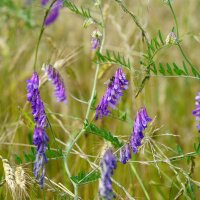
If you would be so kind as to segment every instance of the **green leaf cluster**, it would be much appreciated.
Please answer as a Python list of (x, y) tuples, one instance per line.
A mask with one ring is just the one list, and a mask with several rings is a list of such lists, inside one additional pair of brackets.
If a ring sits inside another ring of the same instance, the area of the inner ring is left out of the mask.
[(129, 59), (125, 59), (125, 56), (119, 54), (121, 53), (117, 52), (114, 52), (114, 50), (111, 54), (108, 49), (107, 51), (106, 49), (106, 53), (105, 55), (101, 54), (98, 50), (96, 53), (97, 59), (97, 63), (101, 64), (105, 64), (109, 63), (111, 64), (115, 64), (125, 67), (129, 69), (131, 68), (131, 64)]
[(64, 1), (63, 4), (63, 6), (66, 7), (73, 12), (78, 15), (83, 17), (84, 18), (92, 18), (91, 14), (90, 13), (89, 9), (87, 9), (87, 10), (82, 7), (78, 8), (75, 4), (67, 0), (68, 1)]
[(93, 124), (87, 124), (86, 122), (85, 127), (85, 131), (86, 131), (93, 134), (105, 139), (107, 141), (111, 143), (114, 147), (119, 148), (123, 146), (123, 144), (117, 137), (112, 135), (112, 133), (103, 129), (99, 128)]
[(98, 170), (94, 170), (96, 171), (93, 171), (89, 173), (81, 172), (76, 176), (71, 176), (71, 180), (77, 184), (77, 185), (81, 185), (90, 183), (95, 181), (99, 179), (100, 177), (100, 172)]

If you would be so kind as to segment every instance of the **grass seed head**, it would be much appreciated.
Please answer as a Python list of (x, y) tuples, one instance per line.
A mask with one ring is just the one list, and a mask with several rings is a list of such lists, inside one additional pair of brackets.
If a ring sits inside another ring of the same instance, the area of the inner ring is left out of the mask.
[(29, 177), (26, 173), (23, 167), (21, 166), (17, 166), (15, 170), (15, 179), (17, 186), (18, 197), (19, 195), (21, 200), (22, 199), (26, 197), (29, 197), (27, 190), (27, 188), (28, 190), (27, 185), (30, 184)]
[(5, 175), (5, 180), (7, 184), (7, 185), (11, 192), (13, 197), (14, 198), (16, 194), (16, 187), (15, 176), (12, 168), (9, 163), (7, 159), (4, 159), (2, 158), (3, 167)]
[(15, 174), (15, 179), (16, 183), (21, 190), (25, 190), (26, 188), (26, 179), (25, 172), (21, 166), (17, 166), (19, 167), (16, 167)]

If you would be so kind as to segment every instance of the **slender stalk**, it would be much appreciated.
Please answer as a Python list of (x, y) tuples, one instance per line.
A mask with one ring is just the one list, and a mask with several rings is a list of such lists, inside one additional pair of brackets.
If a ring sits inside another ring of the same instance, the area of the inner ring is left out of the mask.
[(132, 12), (128, 10), (126, 6), (125, 6), (121, 0), (115, 0), (119, 5), (122, 9), (123, 11), (130, 15), (133, 20), (138, 27), (141, 31), (142, 32), (142, 36), (144, 37), (148, 47), (149, 46), (149, 42), (150, 44), (148, 37), (147, 38), (147, 34), (146, 32), (142, 26), (139, 22), (137, 18)]
[(124, 192), (129, 199), (130, 200), (135, 200), (135, 198), (131, 196), (125, 188), (116, 181), (113, 179), (112, 178), (112, 182), (115, 184), (124, 191)]
[(39, 47), (41, 40), (42, 37), (44, 32), (45, 28), (44, 24), (47, 17), (52, 7), (56, 1), (57, 0), (54, 0), (50, 5), (46, 11), (45, 14), (42, 24), (39, 35), (36, 47), (34, 62), (34, 71), (36, 71), (37, 60)]
[(180, 75), (182, 76), (170, 75), (172, 76), (168, 75), (157, 75), (151, 74), (151, 77), (155, 77), (160, 78), (158, 77), (167, 78), (181, 78), (179, 77), (185, 78), (189, 78), (193, 79), (200, 80), (200, 77), (192, 76), (188, 76)]
[(178, 44), (178, 46), (180, 50), (182, 55), (185, 59), (188, 64), (190, 65), (192, 72), (195, 76), (195, 78), (199, 79), (200, 77), (200, 73), (198, 69), (192, 64), (190, 60), (185, 53), (182, 48), (180, 44)]
[[(190, 199), (190, 197), (188, 197), (187, 193), (186, 188), (179, 174), (176, 169), (180, 170), (181, 169), (177, 167), (171, 163), (171, 162), (161, 149), (155, 142), (153, 144), (158, 152), (160, 152), (160, 155), (166, 159), (166, 164), (168, 164), (170, 169), (173, 171), (176, 176), (176, 178), (179, 183), (182, 187), (184, 192), (184, 194), (186, 198), (186, 199)], [(184, 175), (185, 175), (185, 172), (181, 171)], [(186, 173), (186, 177), (187, 179), (187, 175)]]
[(147, 200), (150, 200), (150, 198), (146, 189), (140, 177), (135, 168), (133, 164), (131, 164), (131, 168), (137, 179), (144, 193)]
[[(78, 200), (79, 199), (78, 196), (78, 185), (72, 181), (71, 181), (73, 185), (74, 189), (74, 200)], [(66, 161), (64, 158), (64, 162), (65, 170), (69, 178), (71, 177), (71, 175), (67, 162), (67, 158), (65, 155)]]
[(34, 71), (36, 71), (37, 60), (39, 47), (40, 43), (44, 30), (44, 26), (42, 25), (38, 39), (36, 47), (35, 57), (34, 62)]
[(175, 23), (176, 28), (176, 32), (178, 39), (179, 37), (179, 30), (178, 23), (175, 13), (171, 4), (170, 0), (168, 0), (168, 2), (171, 12), (172, 12)]
[[(87, 109), (85, 117), (85, 120), (88, 120), (89, 114), (91, 107), (93, 99), (95, 94), (97, 82), (98, 75), (100, 64), (98, 63), (97, 62), (95, 75), (94, 79), (92, 91), (91, 96), (89, 102), (88, 108)], [(103, 28), (102, 40), (99, 51), (101, 54), (102, 52), (105, 40), (105, 26), (103, 16), (102, 10), (100, 5), (101, 16), (102, 18), (102, 23), (103, 27), (102, 30)]]
[[(68, 158), (68, 156), (70, 152), (74, 145), (82, 135), (85, 132), (84, 127), (80, 130), (80, 132), (75, 136), (74, 140), (70, 140), (67, 145), (66, 149), (66, 153), (65, 156), (66, 160), (64, 161), (65, 169), (69, 178), (71, 177), (71, 175), (68, 166), (67, 162)], [(88, 105), (84, 121), (88, 120), (90, 111), (91, 109), (92, 103), (95, 93), (97, 82), (98, 75), (100, 64), (97, 64), (94, 78), (93, 86), (91, 96)], [(102, 52), (104, 43), (105, 41), (105, 26), (103, 17), (103, 13), (100, 5), (99, 8), (101, 13), (103, 34), (102, 37), (102, 41), (100, 45), (100, 50), (99, 48), (100, 53)], [(73, 199), (78, 199), (78, 186), (72, 181), (71, 181), (74, 187), (75, 198)]]
[(186, 55), (181, 46), (179, 45), (181, 44), (178, 44), (179, 50), (180, 48), (181, 53), (187, 62), (191, 67), (194, 67), (187, 56)]
[[(144, 38), (147, 45), (148, 48), (150, 44), (150, 42), (148, 38), (147, 33), (140, 23), (135, 15), (130, 11), (128, 9), (121, 0), (115, 0), (125, 13), (129, 14), (135, 23), (138, 28), (140, 29), (142, 33), (142, 37)], [(147, 67), (146, 71), (147, 75), (145, 77), (142, 81), (140, 88), (137, 92), (135, 96), (136, 99), (137, 97), (142, 90), (146, 82), (150, 77), (150, 67)]]
[(53, 185), (57, 187), (67, 194), (71, 196), (72, 197), (74, 197), (74, 195), (75, 194), (71, 193), (71, 191), (70, 191), (66, 188), (60, 184), (58, 184), (52, 180), (47, 178), (46, 176), (45, 179), (46, 179)]
[[(59, 149), (59, 147), (57, 143), (56, 142), (56, 137), (50, 122), (48, 116), (47, 118), (47, 123), (49, 124), (50, 130), (52, 134), (54, 141), (55, 146), (56, 144), (57, 149)], [(47, 115), (46, 114), (46, 116), (47, 116)]]

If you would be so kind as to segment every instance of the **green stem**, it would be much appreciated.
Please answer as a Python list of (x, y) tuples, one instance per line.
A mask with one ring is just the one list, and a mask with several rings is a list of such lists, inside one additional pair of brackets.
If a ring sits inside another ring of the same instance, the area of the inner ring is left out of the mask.
[[(89, 114), (91, 109), (92, 103), (95, 93), (97, 82), (98, 74), (100, 65), (99, 62), (96, 66), (96, 70), (94, 79), (92, 91), (90, 99), (88, 105), (85, 117), (85, 120), (84, 121), (88, 120)], [(69, 148), (67, 148), (67, 153), (68, 155), (73, 146), (80, 137), (84, 132), (85, 131), (83, 127), (80, 132), (77, 135), (74, 140), (70, 143)], [(101, 7), (100, 7), (102, 19), (103, 29), (102, 41), (100, 47), (100, 53), (102, 52), (105, 39), (105, 27), (103, 21), (103, 15)]]
[(137, 179), (145, 195), (147, 200), (150, 200), (150, 198), (146, 189), (140, 177), (135, 168), (133, 164), (131, 164), (131, 168)]
[(178, 44), (179, 50), (180, 48), (181, 53), (185, 59), (187, 63), (192, 67), (190, 68), (194, 68), (193, 64), (191, 63), (189, 59), (184, 52), (181, 46), (179, 45), (181, 44)]
[(41, 40), (42, 37), (44, 32), (45, 28), (44, 24), (47, 17), (53, 5), (56, 1), (57, 0), (54, 0), (50, 5), (46, 11), (45, 14), (42, 24), (39, 35), (36, 47), (34, 62), (34, 71), (36, 71), (37, 60), (39, 47)]
[(169, 5), (171, 12), (172, 12), (175, 23), (176, 29), (177, 38), (179, 38), (179, 31), (177, 19), (175, 13), (171, 4), (170, 0), (168, 0)]
[[(50, 130), (52, 134), (54, 141), (55, 146), (56, 144), (57, 149), (59, 149), (59, 147), (56, 141), (56, 137), (53, 129), (50, 122), (48, 116), (47, 118), (47, 123), (49, 124)], [(47, 116), (47, 115), (46, 114), (46, 116)]]
[(44, 31), (44, 26), (42, 26), (40, 32), (38, 39), (37, 45), (36, 48), (35, 56), (34, 63), (34, 71), (36, 71), (37, 58), (38, 56), (39, 45)]
[[(75, 143), (76, 143), (85, 131), (84, 126), (79, 133), (75, 136), (74, 140), (69, 141), (66, 148), (66, 152), (65, 156), (66, 160), (64, 161), (65, 167), (65, 169), (69, 178), (71, 177), (71, 175), (68, 166), (67, 162), (68, 160), (68, 156)], [(100, 65), (99, 62), (96, 66), (96, 70), (94, 78), (93, 86), (91, 96), (88, 105), (84, 121), (88, 120), (89, 115), (91, 108), (93, 99), (95, 94), (96, 88), (97, 83), (98, 75)], [(102, 20), (102, 25), (103, 23), (102, 30), (103, 28), (102, 40), (99, 51), (102, 52), (105, 39), (105, 28), (101, 6), (98, 8), (100, 8)], [(78, 199), (78, 186), (72, 181), (71, 181), (74, 187), (75, 198), (73, 199)]]
[[(100, 64), (98, 63), (97, 62), (95, 75), (94, 79), (92, 91), (91, 96), (90, 98), (88, 107), (86, 112), (85, 119), (86, 120), (88, 120), (89, 115), (92, 104), (93, 99), (95, 94), (97, 82), (98, 75)], [(100, 8), (102, 20), (103, 29), (102, 40), (101, 45), (99, 51), (101, 54), (102, 52), (105, 40), (105, 26), (103, 18), (103, 15), (101, 7)]]
[(200, 74), (199, 70), (195, 67), (194, 66), (191, 62), (189, 58), (187, 57), (182, 48), (180, 45), (181, 44), (178, 44), (179, 50), (180, 48), (181, 53), (185, 59), (188, 64), (190, 65), (192, 72), (195, 76), (196, 78), (196, 75), (199, 79), (200, 78)]
[[(74, 200), (78, 200), (79, 199), (78, 196), (78, 188), (77, 184), (72, 181), (71, 181), (74, 188)], [(71, 175), (67, 162), (67, 157), (65, 154), (66, 161), (64, 158), (64, 162), (65, 170), (69, 178), (71, 177)]]
[(148, 47), (150, 43), (148, 37), (147, 38), (147, 34), (146, 32), (142, 26), (139, 22), (137, 18), (132, 12), (128, 10), (126, 6), (123, 4), (121, 0), (115, 0), (119, 5), (122, 9), (123, 11), (130, 15), (133, 20), (138, 27), (141, 31), (142, 32), (142, 36), (143, 36), (147, 44)]

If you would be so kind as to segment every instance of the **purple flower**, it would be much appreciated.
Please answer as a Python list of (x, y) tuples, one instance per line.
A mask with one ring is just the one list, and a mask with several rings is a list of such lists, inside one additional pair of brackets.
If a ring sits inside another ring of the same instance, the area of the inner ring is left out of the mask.
[(152, 120), (147, 114), (146, 108), (144, 107), (140, 109), (137, 113), (135, 121), (132, 136), (131, 134), (130, 144), (134, 153), (136, 154), (138, 152), (138, 148), (141, 144), (141, 142), (144, 136), (143, 133), (144, 130), (146, 129), (148, 122), (152, 121)]
[(49, 81), (50, 79), (55, 87), (55, 95), (57, 99), (58, 102), (65, 102), (66, 104), (67, 100), (65, 88), (64, 82), (58, 71), (51, 65), (46, 65), (44, 68), (46, 74), (47, 74)]
[(101, 169), (101, 179), (99, 185), (99, 193), (101, 197), (101, 198), (105, 198), (107, 200), (111, 200), (115, 197), (114, 196), (112, 189), (112, 184), (111, 177), (113, 174), (115, 168), (116, 170), (116, 159), (111, 149), (108, 149), (105, 153), (100, 163)]
[(27, 80), (27, 99), (32, 105), (32, 113), (34, 117), (34, 120), (36, 124), (35, 126), (33, 138), (33, 142), (37, 147), (37, 153), (35, 162), (34, 167), (34, 174), (37, 179), (39, 179), (39, 183), (43, 189), (44, 182), (45, 168), (45, 163), (47, 163), (46, 152), (46, 148), (49, 140), (47, 135), (45, 129), (47, 126), (47, 118), (45, 112), (43, 103), (40, 96), (39, 89), (39, 80), (38, 73), (34, 72), (31, 78), (32, 79)]
[(48, 0), (41, 0), (41, 4), (44, 6), (50, 1)]
[(39, 183), (43, 189), (44, 183), (45, 169), (45, 165), (47, 162), (48, 161), (46, 155), (46, 150), (48, 143), (49, 139), (46, 133), (45, 129), (39, 127), (35, 127), (34, 131), (33, 142), (37, 147), (37, 152), (36, 159), (34, 165), (34, 174), (37, 179), (39, 179)]
[(33, 74), (30, 80), (27, 80), (27, 93), (28, 91), (27, 96), (27, 98), (30, 103), (36, 94), (38, 90), (39, 84), (39, 78), (37, 73), (36, 72), (34, 73)]
[[(200, 92), (198, 92), (196, 97), (195, 98), (195, 102), (196, 100), (195, 104), (196, 108), (192, 113), (195, 117), (196, 115), (196, 120), (199, 121), (200, 119)], [(198, 131), (200, 132), (200, 122), (197, 126)]]
[(32, 113), (34, 117), (34, 120), (37, 124), (37, 126), (42, 127), (44, 127), (43, 128), (47, 126), (47, 123), (46, 116), (43, 103), (40, 96), (39, 89), (39, 78), (37, 72), (33, 73), (32, 78), (29, 80), (27, 80), (27, 99), (32, 105)]
[(40, 153), (44, 153), (46, 152), (46, 148), (48, 144), (49, 139), (46, 133), (45, 129), (44, 129), (40, 127), (35, 127), (34, 131), (33, 142), (35, 146), (36, 144), (37, 148), (37, 152)]
[(100, 40), (96, 38), (92, 38), (91, 42), (92, 46), (92, 49), (95, 50), (100, 46)]
[(94, 30), (91, 35), (92, 37), (91, 43), (92, 45), (92, 49), (95, 50), (99, 48), (101, 42), (102, 34), (99, 30)]
[(116, 106), (120, 100), (123, 95), (123, 90), (127, 90), (128, 88), (128, 81), (125, 76), (125, 75), (120, 67), (116, 72), (114, 77), (112, 77), (105, 93), (96, 109), (96, 121), (98, 118), (100, 114), (100, 118), (104, 117), (102, 116), (107, 116), (109, 115), (111, 111), (107, 108), (110, 107), (111, 109), (115, 109)]
[(126, 163), (130, 158), (131, 160), (131, 155), (130, 144), (129, 143), (127, 144), (123, 147), (120, 149), (120, 162), (122, 162), (123, 164), (127, 164)]
[[(63, 0), (56, 0), (56, 1), (53, 5), (46, 18), (44, 22), (44, 25), (47, 26), (51, 24), (56, 20), (59, 15), (60, 10), (63, 6)], [(41, 0), (41, 4), (44, 6), (50, 1), (48, 0)]]
[(166, 44), (174, 44), (178, 43), (178, 39), (175, 33), (174, 32), (170, 32), (167, 37), (166, 40)]

